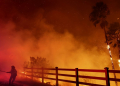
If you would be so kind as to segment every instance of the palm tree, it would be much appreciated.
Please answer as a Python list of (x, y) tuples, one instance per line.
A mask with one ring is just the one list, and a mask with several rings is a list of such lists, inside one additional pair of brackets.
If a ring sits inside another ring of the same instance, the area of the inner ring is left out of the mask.
[[(106, 30), (106, 25), (107, 27), (108, 23), (106, 20), (107, 15), (111, 14), (110, 13), (110, 12), (106, 4), (102, 2), (97, 2), (95, 6), (92, 7), (93, 11), (91, 12), (89, 16), (90, 20), (90, 22), (91, 20), (96, 28), (97, 23), (98, 24), (100, 24), (100, 27), (105, 30), (104, 31), (106, 41), (109, 51), (111, 61), (112, 65), (112, 69), (114, 70), (114, 66), (112, 57), (110, 48), (109, 44)], [(116, 77), (116, 75), (114, 74), (115, 79)], [(116, 81), (116, 86), (117, 86), (117, 82)]]
[[(120, 39), (119, 41), (120, 37), (120, 26), (119, 22), (114, 22), (111, 24), (110, 25), (108, 29), (107, 34), (109, 39), (107, 40), (111, 43), (109, 44), (113, 44), (114, 49), (117, 45), (118, 46), (119, 54), (119, 61), (118, 59), (119, 63), (119, 68), (120, 66)], [(113, 42), (113, 40), (116, 40), (116, 42)]]
[(105, 28), (108, 24), (108, 22), (106, 20), (107, 15), (111, 14), (110, 13), (109, 9), (108, 9), (107, 5), (102, 2), (98, 2), (98, 4), (97, 2), (95, 7), (94, 5), (92, 9), (94, 10), (90, 13), (89, 18), (90, 18), (90, 22), (91, 20), (96, 28), (96, 24), (100, 23), (100, 27), (103, 29), (104, 29), (106, 41), (107, 41), (106, 32)]
[[(100, 26), (103, 30), (104, 28), (105, 37), (107, 45), (109, 46), (108, 40), (107, 36), (106, 29), (105, 29), (108, 24), (108, 22), (106, 20), (107, 15), (111, 14), (110, 13), (109, 9), (108, 9), (107, 5), (102, 2), (98, 2), (98, 4), (97, 2), (95, 7), (94, 5), (92, 9), (94, 10), (90, 13), (89, 18), (90, 18), (90, 22), (91, 20), (96, 28), (96, 24), (100, 24)], [(114, 70), (114, 67), (112, 59), (111, 52), (110, 55), (112, 63), (112, 67)], [(109, 50), (110, 52), (110, 47)]]

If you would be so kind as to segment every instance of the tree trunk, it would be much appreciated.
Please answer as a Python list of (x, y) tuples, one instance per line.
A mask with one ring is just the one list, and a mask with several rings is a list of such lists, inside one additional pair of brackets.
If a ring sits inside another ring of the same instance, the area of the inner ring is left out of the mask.
[[(112, 65), (112, 69), (114, 70), (115, 69), (114, 66), (112, 57), (110, 48), (107, 36), (106, 31), (104, 26), (103, 30), (104, 28), (105, 37), (108, 48), (109, 52)], [(116, 80), (116, 76), (114, 72), (114, 77)], [(116, 85), (117, 86), (118, 86), (117, 81), (115, 81)], [(119, 55), (120, 55), (120, 54), (119, 53)]]

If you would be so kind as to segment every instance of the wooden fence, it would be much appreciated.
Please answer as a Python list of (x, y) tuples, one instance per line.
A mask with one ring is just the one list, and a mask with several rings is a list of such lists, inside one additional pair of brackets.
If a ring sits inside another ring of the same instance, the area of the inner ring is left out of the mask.
[[(28, 76), (32, 77), (32, 80), (34, 76), (35, 77), (42, 78), (42, 83), (44, 83), (44, 79), (46, 79), (55, 80), (56, 82), (56, 86), (58, 86), (58, 81), (68, 82), (70, 83), (74, 83), (77, 85), (75, 86), (79, 86), (79, 84), (87, 85), (92, 86), (110, 86), (110, 81), (120, 82), (120, 79), (116, 78), (109, 78), (109, 73), (120, 73), (120, 70), (109, 70), (106, 66), (106, 68), (103, 69), (105, 70), (99, 70), (85, 69), (77, 69), (79, 68), (71, 69), (66, 69), (55, 67), (57, 68), (23, 68), (25, 69), (26, 76)], [(99, 80), (105, 80), (106, 81), (106, 85), (94, 84), (93, 83), (81, 82), (80, 83), (79, 78), (85, 78)], [(89, 76), (79, 75), (78, 73), (79, 71), (86, 72), (98, 72), (106, 74), (105, 75), (105, 77), (101, 77)], [(59, 79), (58, 76), (62, 76), (73, 77), (77, 80), (74, 81), (70, 80)], [(61, 74), (57, 72), (60, 71), (74, 71), (75, 73), (75, 75), (67, 74)], [(45, 74), (48, 75), (55, 75), (56, 78), (52, 78), (44, 76)], [(43, 72), (46, 70), (54, 70), (55, 72), (56, 73)], [(37, 69), (37, 70), (41, 70), (41, 72), (35, 72), (33, 71)], [(38, 73), (42, 75), (43, 76), (37, 76), (33, 74), (38, 74)], [(31, 75), (27, 75), (27, 73), (31, 73)], [(32, 71), (26, 71), (27, 70), (29, 69)]]

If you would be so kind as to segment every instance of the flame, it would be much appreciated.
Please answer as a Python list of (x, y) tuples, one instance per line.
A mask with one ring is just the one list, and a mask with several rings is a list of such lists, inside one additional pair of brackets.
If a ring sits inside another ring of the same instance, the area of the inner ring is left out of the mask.
[(120, 64), (120, 59), (118, 61)]
[(111, 60), (113, 59), (111, 58), (110, 58)]
[(110, 56), (111, 55), (111, 51), (109, 51)]
[(111, 46), (107, 45), (107, 49), (111, 48), (109, 47)]
[[(38, 81), (42, 82), (42, 79), (40, 78), (39, 77)], [(48, 83), (45, 81), (44, 79), (44, 83)]]
[[(25, 72), (20, 72), (23, 74), (25, 74), (25, 77), (29, 78), (30, 79), (32, 78), (30, 76), (26, 76), (26, 74)], [(42, 82), (42, 79), (40, 78), (33, 78), (35, 79), (41, 82)], [(45, 81), (44, 79), (44, 83), (48, 83)], [(37, 74), (36, 73), (36, 75), (37, 75)]]
[(120, 68), (120, 59), (118, 61), (119, 63), (118, 64)]

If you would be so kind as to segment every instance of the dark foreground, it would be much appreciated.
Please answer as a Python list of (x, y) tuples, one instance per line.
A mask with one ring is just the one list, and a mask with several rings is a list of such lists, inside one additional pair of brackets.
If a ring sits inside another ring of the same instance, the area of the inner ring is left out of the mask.
[(14, 82), (14, 84), (13, 85), (9, 85), (9, 83), (5, 81), (3, 82), (4, 81), (0, 81), (0, 86), (52, 86), (48, 84), (43, 84), (38, 82), (28, 81), (18, 81)]

